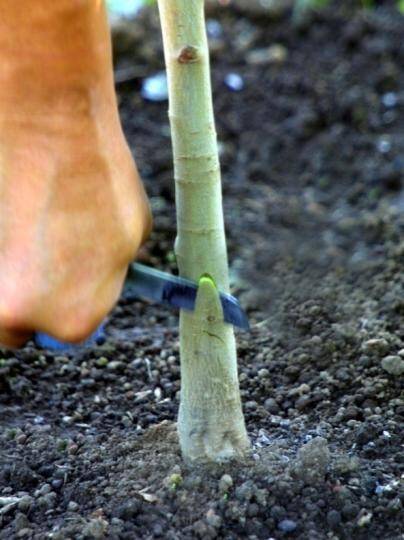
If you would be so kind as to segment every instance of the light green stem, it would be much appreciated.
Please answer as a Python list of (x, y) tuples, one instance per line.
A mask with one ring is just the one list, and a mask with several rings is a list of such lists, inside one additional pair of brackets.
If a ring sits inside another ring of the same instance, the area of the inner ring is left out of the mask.
[(220, 171), (211, 92), (209, 58), (204, 15), (204, 0), (158, 0), (163, 34), (165, 57), (168, 77), (170, 108), (169, 114), (173, 144), (178, 233), (175, 250), (181, 275), (199, 282), (202, 275), (209, 275), (214, 279), (201, 279), (195, 312), (180, 312), (180, 342), (182, 387), (178, 426), (181, 447), (184, 459), (219, 461), (243, 455), (249, 446), (242, 413), (238, 381), (236, 348), (233, 327), (224, 323), (217, 289), (229, 291), (227, 254), (223, 218)]

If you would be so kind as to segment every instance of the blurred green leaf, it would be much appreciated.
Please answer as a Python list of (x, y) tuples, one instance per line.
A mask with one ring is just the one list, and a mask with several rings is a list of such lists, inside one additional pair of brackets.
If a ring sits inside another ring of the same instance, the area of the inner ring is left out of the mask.
[(399, 0), (397, 5), (398, 7), (398, 11), (399, 9), (400, 13), (404, 14), (404, 0)]

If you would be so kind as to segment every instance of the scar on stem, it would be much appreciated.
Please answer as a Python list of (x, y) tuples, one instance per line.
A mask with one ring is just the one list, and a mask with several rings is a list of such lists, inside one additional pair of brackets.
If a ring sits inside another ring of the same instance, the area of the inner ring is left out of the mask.
[(199, 55), (199, 51), (197, 47), (191, 45), (187, 45), (181, 49), (179, 54), (177, 58), (179, 63), (186, 64), (190, 63), (194, 63), (198, 61), (200, 57)]

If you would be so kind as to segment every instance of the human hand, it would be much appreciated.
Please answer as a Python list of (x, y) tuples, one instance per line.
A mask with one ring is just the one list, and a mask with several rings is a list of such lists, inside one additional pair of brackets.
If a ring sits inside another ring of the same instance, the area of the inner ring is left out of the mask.
[(122, 142), (122, 146), (111, 151), (101, 145), (97, 147), (86, 135), (83, 140), (77, 139), (50, 142), (49, 153), (31, 140), (8, 141), (7, 148), (1, 141), (0, 204), (0, 343), (9, 346), (18, 346), (25, 342), (34, 331), (45, 332), (63, 341), (74, 342), (83, 340), (99, 325), (118, 298), (125, 276), (127, 267), (150, 230), (150, 213), (142, 185), (126, 145)]
[[(35, 332), (44, 332), (66, 342), (80, 342), (93, 332), (118, 299), (128, 265), (150, 231), (151, 217), (145, 193), (121, 129), (114, 90), (109, 31), (103, 3), (97, 1), (43, 0), (22, 11), (16, 3), (0, 0), (2, 9), (0, 21), (0, 120), (0, 344), (13, 347), (21, 345)], [(19, 48), (14, 47), (17, 32)]]

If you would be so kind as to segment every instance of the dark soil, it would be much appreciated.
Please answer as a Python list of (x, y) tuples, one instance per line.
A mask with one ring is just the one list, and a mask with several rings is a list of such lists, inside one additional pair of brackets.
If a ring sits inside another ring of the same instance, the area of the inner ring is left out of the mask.
[[(404, 406), (403, 391), (404, 335), (404, 129), (404, 20), (388, 1), (367, 13), (348, 0), (313, 16), (309, 24), (293, 29), (288, 9), (276, 19), (265, 9), (222, 8), (209, 14), (222, 23), (222, 34), (212, 42), (214, 94), (223, 168), (224, 198), (233, 288), (250, 315), (252, 332), (238, 334), (240, 378), (246, 420), (253, 447), (252, 457), (243, 464), (230, 464), (206, 470), (190, 468), (181, 461), (175, 429), (180, 384), (177, 313), (123, 296), (107, 327), (107, 340), (96, 347), (62, 355), (36, 349), (31, 343), (19, 352), (3, 351), (0, 362), (0, 538), (70, 539), (91, 538), (132, 539), (142, 538), (309, 539), (403, 539)], [(148, 264), (174, 270), (172, 249), (176, 229), (167, 104), (146, 102), (140, 96), (141, 78), (163, 68), (158, 25), (155, 15), (143, 14), (130, 37), (142, 43), (131, 56), (119, 57), (117, 69), (135, 66), (134, 79), (118, 86), (123, 121), (154, 207), (155, 229), (144, 258)], [(252, 51), (281, 43), (283, 58), (257, 65)], [(244, 89), (233, 93), (223, 82), (229, 72), (243, 76)]]

